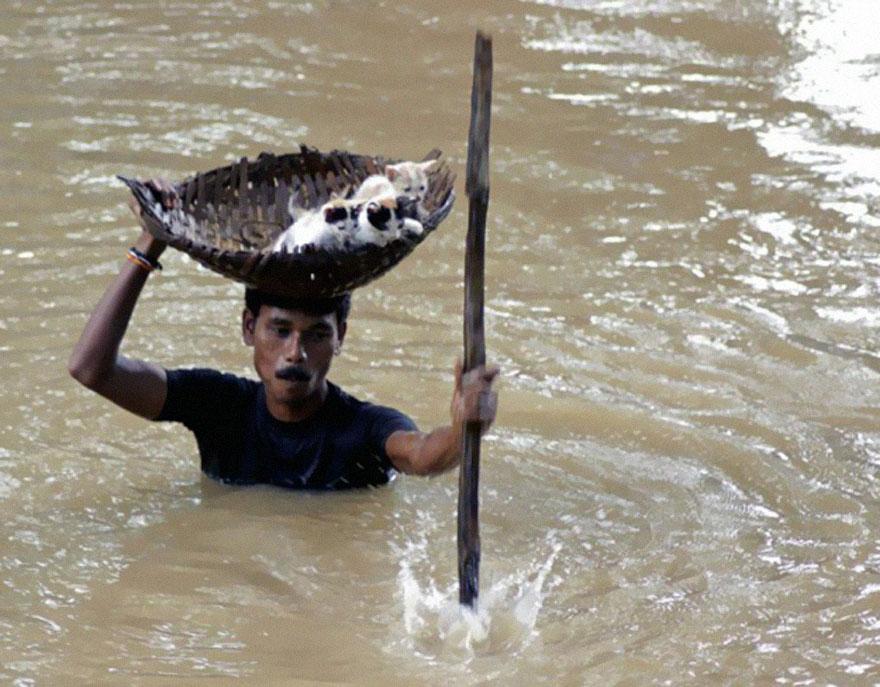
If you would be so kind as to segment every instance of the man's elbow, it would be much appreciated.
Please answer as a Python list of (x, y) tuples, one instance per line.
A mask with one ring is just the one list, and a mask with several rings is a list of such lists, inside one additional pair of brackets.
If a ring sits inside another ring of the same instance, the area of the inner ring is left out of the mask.
[(400, 432), (393, 434), (386, 445), (386, 450), (395, 469), (405, 474), (421, 476), (430, 476), (444, 473), (457, 465), (460, 457), (458, 442), (452, 440), (448, 428), (426, 434), (419, 432)]
[(72, 378), (85, 387), (94, 390), (101, 384), (103, 377), (97, 369), (93, 366), (89, 365), (74, 353), (69, 360), (67, 366), (68, 372)]
[(433, 476), (442, 474), (454, 468), (459, 463), (458, 454), (436, 457), (424, 458), (420, 457), (408, 463), (404, 471), (405, 473), (420, 476)]
[(405, 474), (419, 476), (428, 476), (438, 474), (437, 470), (433, 469), (434, 466), (422, 464), (415, 462), (411, 462), (403, 466), (402, 472)]

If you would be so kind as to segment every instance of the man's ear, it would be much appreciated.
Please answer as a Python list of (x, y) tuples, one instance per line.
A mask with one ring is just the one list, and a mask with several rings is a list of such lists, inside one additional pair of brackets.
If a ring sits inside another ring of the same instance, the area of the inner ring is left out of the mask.
[(250, 309), (244, 307), (242, 314), (242, 337), (245, 344), (249, 346), (253, 346), (254, 342), (256, 319)]
[(342, 323), (338, 327), (338, 340), (337, 349), (343, 342), (343, 340), (347, 331), (347, 321)]

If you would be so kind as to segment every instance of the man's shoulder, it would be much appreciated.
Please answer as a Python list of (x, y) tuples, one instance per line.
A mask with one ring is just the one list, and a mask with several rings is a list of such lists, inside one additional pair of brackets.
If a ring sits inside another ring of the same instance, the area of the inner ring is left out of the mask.
[(368, 403), (355, 397), (334, 383), (327, 380), (328, 395), (328, 399), (331, 403), (338, 404), (350, 407), (359, 407)]
[(251, 379), (234, 374), (204, 367), (178, 368), (166, 370), (166, 374), (169, 384), (185, 384), (189, 386), (202, 386), (208, 389), (226, 388), (230, 390), (237, 390), (243, 392), (254, 392), (260, 387), (261, 383)]
[(338, 418), (344, 418), (349, 421), (355, 418), (361, 418), (368, 424), (377, 424), (384, 425), (390, 423), (394, 424), (396, 428), (405, 429), (416, 429), (415, 423), (404, 413), (397, 409), (357, 398), (332, 383), (328, 382), (331, 402), (333, 407), (333, 414)]
[(354, 396), (333, 383), (328, 381), (328, 399), (335, 412), (346, 411), (357, 414), (357, 413), (370, 412), (374, 409), (383, 408), (371, 402), (363, 400)]
[(244, 377), (210, 368), (177, 368), (166, 370), (167, 386), (166, 400), (161, 413), (156, 419), (161, 420), (177, 420), (192, 424), (207, 418), (219, 418), (239, 413), (256, 399), (261, 383)]

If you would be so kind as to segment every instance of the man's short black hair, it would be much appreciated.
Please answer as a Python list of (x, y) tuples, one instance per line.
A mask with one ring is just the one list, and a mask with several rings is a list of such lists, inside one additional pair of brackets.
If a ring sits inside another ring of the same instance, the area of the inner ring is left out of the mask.
[(345, 293), (339, 296), (327, 298), (288, 298), (267, 293), (248, 287), (245, 291), (245, 306), (257, 318), (262, 305), (300, 311), (313, 316), (320, 316), (332, 313), (335, 314), (338, 326), (342, 326), (347, 320), (351, 305), (351, 293)]

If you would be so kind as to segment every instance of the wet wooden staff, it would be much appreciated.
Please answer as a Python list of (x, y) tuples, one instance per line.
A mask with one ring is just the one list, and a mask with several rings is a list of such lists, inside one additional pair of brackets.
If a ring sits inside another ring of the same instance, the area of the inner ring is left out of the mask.
[[(468, 146), (466, 190), (469, 200), (469, 218), (466, 245), (465, 268), (464, 329), (464, 373), (485, 364), (484, 313), (484, 273), (485, 229), (489, 192), (489, 176), (488, 165), (492, 76), (492, 38), (479, 31), (476, 35), (471, 104), (471, 117)], [(458, 555), (460, 603), (472, 607), (478, 595), (480, 548), (478, 517), (478, 493), (481, 428), (479, 422), (468, 422), (465, 429), (459, 478), (458, 523)]]

